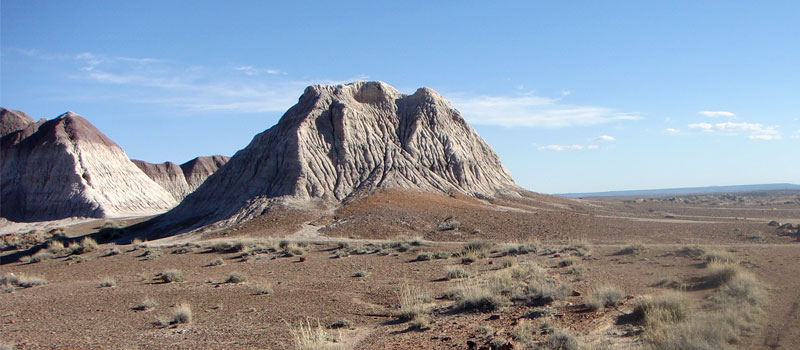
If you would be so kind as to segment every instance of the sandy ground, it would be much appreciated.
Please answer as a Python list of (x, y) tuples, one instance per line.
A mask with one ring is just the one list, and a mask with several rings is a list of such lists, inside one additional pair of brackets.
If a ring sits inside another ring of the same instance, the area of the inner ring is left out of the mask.
[[(697, 245), (709, 251), (727, 252), (769, 286), (769, 302), (755, 329), (733, 349), (800, 349), (800, 274), (800, 244), (793, 238), (778, 235), (768, 221), (800, 222), (800, 205), (786, 204), (767, 209), (748, 206), (709, 207), (695, 204), (655, 202), (633, 203), (619, 199), (548, 202), (544, 196), (517, 201), (489, 203), (467, 198), (453, 198), (414, 193), (384, 192), (347, 205), (323, 217), (294, 212), (274, 213), (268, 218), (224, 231), (193, 233), (140, 245), (104, 243), (95, 251), (81, 255), (81, 263), (70, 257), (57, 257), (36, 263), (16, 262), (19, 252), (3, 251), (0, 273), (45, 277), (47, 284), (0, 294), (0, 340), (19, 349), (69, 348), (74, 349), (278, 349), (291, 348), (291, 330), (310, 317), (326, 327), (343, 318), (353, 322), (351, 329), (329, 330), (345, 349), (468, 349), (468, 341), (484, 347), (495, 338), (508, 338), (532, 306), (514, 303), (494, 312), (453, 312), (452, 301), (436, 298), (464, 282), (443, 280), (448, 268), (462, 267), (474, 276), (485, 276), (499, 269), (504, 261), (519, 263), (533, 262), (543, 267), (549, 275), (570, 285), (577, 294), (551, 304), (556, 314), (545, 321), (588, 342), (608, 341), (612, 349), (628, 349), (642, 344), (639, 325), (619, 324), (619, 318), (631, 311), (634, 297), (665, 291), (655, 283), (668, 278), (688, 284), (704, 274), (701, 261), (674, 253), (687, 245)], [(538, 253), (507, 257), (489, 256), (465, 266), (458, 257), (426, 261), (414, 261), (421, 252), (460, 252), (465, 241), (484, 239), (494, 242), (493, 250), (504, 248), (503, 242), (539, 240), (542, 247)], [(243, 238), (261, 241), (286, 237), (310, 242), (303, 259), (265, 252), (242, 260), (237, 252), (213, 252), (206, 247), (214, 242)], [(432, 328), (421, 332), (392, 317), (399, 307), (399, 294), (405, 284), (417, 288), (430, 298), (425, 300)], [(423, 238), (422, 244), (405, 251), (387, 247), (379, 253), (355, 254), (335, 259), (338, 241), (347, 240), (352, 247), (372, 241), (392, 242), (400, 235)], [(622, 305), (591, 313), (582, 306), (591, 290), (599, 285), (613, 285), (625, 293)], [(557, 267), (568, 254), (551, 251), (579, 240), (590, 242), (591, 254), (575, 258), (577, 269)], [(176, 305), (185, 301), (192, 307), (193, 322), (160, 327), (156, 322), (169, 316)], [(96, 231), (106, 220), (81, 222), (66, 229), (73, 238)], [(181, 269), (186, 281), (164, 284), (156, 275), (168, 269)], [(637, 256), (613, 254), (633, 242), (643, 243), (647, 250)], [(233, 271), (248, 276), (244, 283), (222, 283)], [(158, 304), (148, 311), (133, 310), (147, 296)], [(699, 305), (709, 290), (685, 291)], [(100, 287), (101, 279), (114, 279), (115, 287)], [(181, 250), (175, 244), (188, 242), (201, 243)], [(105, 256), (107, 249), (117, 248), (121, 254)], [(459, 221), (456, 229), (442, 229), (454, 221)], [(543, 341), (548, 336), (537, 333), (533, 341)], [(224, 265), (208, 266), (219, 257)], [(268, 286), (271, 294), (257, 294)], [(538, 328), (545, 320), (531, 320)], [(353, 277), (362, 271), (367, 277)]]

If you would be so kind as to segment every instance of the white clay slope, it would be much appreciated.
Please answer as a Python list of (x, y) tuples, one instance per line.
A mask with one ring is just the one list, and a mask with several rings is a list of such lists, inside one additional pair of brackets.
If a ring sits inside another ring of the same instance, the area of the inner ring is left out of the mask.
[(75, 216), (84, 217), (109, 217), (150, 215), (160, 213), (173, 207), (176, 202), (169, 193), (149, 178), (129, 160), (124, 151), (81, 116), (68, 112), (50, 121), (28, 125), (26, 129), (8, 135), (2, 139), (2, 205), (0, 209), (2, 216), (15, 221), (36, 221), (57, 219)]
[(222, 220), (228, 223), (241, 222), (262, 214), (274, 203), (338, 203), (352, 197), (367, 194), (378, 188), (402, 188), (447, 193), (455, 191), (478, 197), (491, 197), (502, 191), (518, 189), (497, 155), (446, 100), (433, 90), (425, 88), (419, 89), (412, 95), (405, 95), (383, 82), (356, 82), (344, 85), (319, 85), (308, 87), (295, 106), (289, 109), (275, 126), (256, 136), (246, 148), (236, 153), (225, 166), (211, 176), (178, 206), (159, 220), (163, 223), (175, 223), (195, 227)]

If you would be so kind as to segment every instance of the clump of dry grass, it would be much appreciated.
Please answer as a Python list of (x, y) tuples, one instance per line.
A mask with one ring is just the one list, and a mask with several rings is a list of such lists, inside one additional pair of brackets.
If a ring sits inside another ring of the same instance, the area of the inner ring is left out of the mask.
[(587, 241), (575, 241), (559, 250), (562, 252), (569, 252), (574, 255), (580, 256), (584, 256), (591, 255), (592, 249), (592, 245)]
[(158, 305), (155, 301), (148, 296), (146, 296), (141, 303), (132, 307), (132, 309), (140, 311), (145, 311), (150, 310), (154, 308)]
[(173, 312), (172, 323), (175, 324), (184, 324), (192, 322), (193, 315), (192, 310), (190, 304), (185, 302), (178, 305)]
[(12, 273), (8, 273), (0, 277), (0, 286), (3, 286), (7, 288), (15, 288), (13, 287), (27, 288), (47, 284), (47, 280), (42, 277), (29, 276), (25, 274), (16, 275)]
[(458, 266), (452, 266), (447, 268), (447, 272), (444, 279), (449, 280), (458, 279), (469, 278), (470, 276), (469, 272), (463, 268)]
[(708, 274), (703, 279), (703, 287), (714, 288), (719, 287), (731, 281), (731, 280), (742, 272), (741, 268), (739, 266), (735, 265), (720, 263), (713, 263), (708, 265)]
[(577, 337), (565, 331), (561, 330), (555, 330), (547, 339), (544, 344), (547, 349), (554, 350), (577, 350), (581, 349), (581, 344)]
[(92, 238), (87, 236), (82, 239), (81, 242), (74, 242), (70, 244), (68, 248), (71, 252), (71, 254), (79, 254), (77, 255), (88, 253), (93, 251), (97, 249), (98, 245), (96, 241)]
[(674, 323), (682, 321), (688, 318), (689, 314), (689, 301), (682, 293), (676, 292), (669, 292), (658, 295), (642, 297), (636, 301), (631, 316), (633, 320), (643, 323), (650, 327), (656, 328), (668, 323)]
[(107, 276), (102, 278), (99, 284), (99, 287), (103, 288), (106, 287), (112, 287), (116, 286), (116, 282), (114, 278), (109, 276)]
[(395, 317), (402, 321), (409, 321), (423, 316), (426, 312), (424, 304), (427, 297), (419, 288), (411, 287), (408, 283), (404, 283), (398, 295), (400, 304), (399, 310), (395, 313)]
[(624, 247), (620, 250), (614, 253), (613, 255), (638, 255), (645, 252), (647, 249), (643, 244), (639, 243), (634, 243)]
[(462, 283), (457, 289), (456, 302), (453, 306), (454, 310), (463, 312), (468, 311), (490, 312), (499, 309), (505, 305), (505, 300), (493, 292), (487, 285), (476, 282)]
[(205, 265), (208, 266), (219, 266), (224, 265), (224, 260), (220, 258), (218, 258)]
[(299, 350), (326, 350), (343, 349), (337, 337), (330, 333), (316, 320), (306, 319), (305, 321), (300, 323), (297, 327), (291, 327), (289, 328), (293, 341), (294, 349)]
[(233, 272), (229, 274), (224, 282), (227, 283), (237, 284), (246, 282), (249, 278), (247, 276), (239, 272)]
[(726, 252), (718, 251), (711, 251), (707, 252), (703, 255), (703, 259), (708, 265), (715, 264), (732, 264), (737, 262), (737, 259), (731, 254)]
[(257, 295), (268, 295), (273, 294), (273, 290), (271, 286), (267, 285), (260, 285), (255, 288), (254, 294)]
[(40, 262), (54, 258), (54, 255), (47, 250), (43, 249), (33, 255), (30, 260), (30, 263), (36, 263)]
[(186, 280), (186, 279), (184, 275), (180, 270), (174, 269), (168, 269), (170, 270), (166, 270), (160, 274), (160, 278), (163, 282), (167, 283), (178, 282), (182, 282)]
[(328, 326), (328, 328), (333, 329), (342, 329), (342, 328), (346, 329), (350, 329), (354, 327), (354, 323), (351, 321), (347, 319), (341, 319)]
[(121, 254), (121, 252), (117, 247), (113, 247), (109, 249), (108, 249), (104, 255), (105, 256), (112, 256)]
[(63, 253), (65, 249), (63, 242), (59, 240), (53, 240), (48, 243), (46, 250), (55, 255)]
[(615, 306), (619, 304), (624, 294), (617, 288), (610, 286), (602, 286), (592, 291), (592, 292), (587, 301), (586, 306), (591, 310), (595, 311), (600, 310), (606, 307)]

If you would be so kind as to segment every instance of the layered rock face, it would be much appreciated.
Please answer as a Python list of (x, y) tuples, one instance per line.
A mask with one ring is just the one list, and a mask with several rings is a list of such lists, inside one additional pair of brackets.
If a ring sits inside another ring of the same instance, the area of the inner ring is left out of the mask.
[(203, 156), (195, 158), (183, 164), (179, 165), (169, 162), (154, 164), (139, 160), (132, 160), (133, 163), (142, 170), (145, 174), (171, 194), (176, 201), (180, 201), (204, 182), (208, 176), (224, 165), (231, 158), (226, 156), (216, 155), (211, 156)]
[(0, 202), (0, 215), (13, 221), (36, 221), (57, 219), (74, 216), (87, 217), (108, 217), (158, 214), (174, 206), (176, 202), (169, 193), (149, 178), (129, 160), (125, 152), (84, 118), (72, 112), (68, 112), (52, 120), (28, 124), (24, 129), (13, 132), (3, 137), (0, 165), (2, 198)]
[(30, 124), (34, 123), (33, 119), (23, 112), (0, 107), (0, 137), (3, 137), (13, 132), (24, 129)]
[(160, 218), (161, 222), (180, 222), (194, 227), (222, 220), (228, 223), (240, 222), (262, 214), (276, 202), (310, 202), (336, 203), (381, 188), (404, 188), (447, 193), (454, 191), (477, 197), (491, 197), (500, 191), (518, 188), (495, 153), (444, 98), (431, 89), (421, 88), (411, 95), (405, 95), (383, 82), (356, 82), (350, 84), (333, 86), (319, 85), (308, 87), (295, 106), (289, 109), (275, 126), (256, 136), (246, 148), (236, 153), (225, 166), (212, 175), (177, 207)]

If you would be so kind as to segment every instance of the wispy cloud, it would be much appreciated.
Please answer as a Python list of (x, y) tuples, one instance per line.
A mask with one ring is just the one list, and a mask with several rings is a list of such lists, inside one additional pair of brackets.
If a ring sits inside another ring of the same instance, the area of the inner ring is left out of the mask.
[(697, 112), (701, 115), (708, 117), (733, 117), (737, 114), (727, 111), (711, 111), (705, 110), (707, 111), (703, 111)]
[[(366, 79), (363, 75), (342, 80), (326, 79), (293, 79), (280, 70), (259, 68), (251, 65), (235, 66), (233, 70), (242, 72), (242, 75), (230, 74), (231, 67), (192, 66), (184, 63), (147, 57), (129, 57), (108, 55), (91, 52), (84, 52), (73, 54), (51, 54), (32, 49), (16, 49), (3, 52), (43, 60), (58, 60), (64, 64), (69, 78), (94, 84), (103, 87), (103, 96), (95, 96), (104, 99), (117, 99), (128, 102), (163, 104), (189, 111), (211, 111), (248, 113), (265, 112), (283, 112), (295, 103), (305, 87), (314, 84), (336, 84)], [(81, 98), (93, 98), (84, 94)]]
[(597, 141), (603, 141), (608, 142), (615, 141), (616, 139), (615, 137), (607, 135), (602, 135), (594, 139)]
[(666, 128), (664, 131), (670, 134), (676, 134), (680, 133), (680, 130), (673, 128)]
[(584, 145), (574, 144), (572, 145), (551, 145), (541, 146), (540, 145), (539, 150), (555, 151), (579, 151), (584, 149)]
[(744, 134), (748, 134), (748, 138), (752, 140), (779, 140), (782, 138), (777, 126), (766, 126), (760, 123), (734, 122), (725, 122), (712, 124), (710, 123), (701, 122), (687, 125), (689, 129), (697, 130), (709, 133), (722, 133), (734, 135)]
[(233, 68), (234, 70), (239, 71), (249, 76), (255, 76), (263, 74), (276, 75), (286, 75), (286, 73), (281, 71), (277, 69), (261, 69), (253, 66), (247, 65), (245, 66), (238, 66)]
[(454, 106), (461, 111), (466, 120), (473, 124), (492, 125), (511, 127), (529, 127), (556, 128), (578, 126), (589, 126), (620, 121), (627, 121), (641, 119), (639, 115), (632, 113), (621, 112), (611, 108), (595, 106), (581, 106), (561, 103), (559, 99), (538, 96), (530, 94), (517, 96), (465, 96), (461, 94), (455, 94), (451, 101)]

